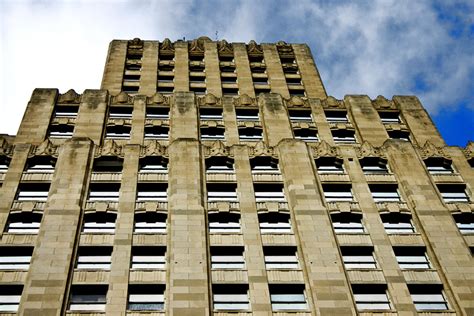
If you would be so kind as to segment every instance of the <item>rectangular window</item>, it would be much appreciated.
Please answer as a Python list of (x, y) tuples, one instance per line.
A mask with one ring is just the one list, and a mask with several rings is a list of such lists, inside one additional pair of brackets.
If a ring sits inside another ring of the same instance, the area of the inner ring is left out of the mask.
[(359, 160), (362, 170), (364, 174), (387, 174), (389, 173), (388, 169), (387, 162), (386, 160), (378, 157), (366, 157)]
[(112, 125), (106, 127), (105, 136), (106, 139), (125, 139), (125, 140), (130, 138), (131, 128), (131, 126), (121, 125)]
[(392, 130), (391, 131), (387, 131), (388, 134), (390, 139), (393, 139), (405, 141), (410, 141), (410, 137), (409, 139), (410, 134), (408, 131)]
[(465, 213), (453, 214), (453, 219), (454, 217), (457, 226), (461, 234), (465, 235), (474, 234), (474, 213), (470, 212), (472, 213)]
[(9, 158), (0, 155), (0, 173), (6, 173), (8, 170), (10, 163), (11, 160)]
[(325, 111), (325, 115), (328, 122), (329, 123), (346, 123), (348, 122), (347, 111), (336, 111), (332, 110), (330, 111)]
[(278, 159), (274, 158), (270, 156), (257, 156), (251, 159), (250, 160), (251, 170), (252, 174), (255, 173), (280, 173), (278, 162)]
[(19, 201), (27, 201), (46, 202), (48, 198), (48, 194), (50, 186), (50, 183), (20, 183), (18, 187), (17, 194), (15, 199)]
[(336, 202), (353, 201), (353, 196), (350, 184), (323, 184), (323, 186), (324, 196), (327, 202)]
[(212, 213), (208, 215), (209, 227), (209, 233), (240, 233), (240, 214), (224, 212), (219, 212), (217, 213)]
[(331, 130), (334, 142), (339, 143), (355, 143), (356, 141), (355, 134), (355, 130), (350, 130), (338, 129), (336, 130)]
[(169, 134), (169, 127), (167, 126), (145, 126), (144, 131), (144, 139), (147, 140), (155, 139), (160, 140), (168, 140)]
[(288, 111), (289, 117), (291, 122), (306, 122), (308, 123), (313, 122), (311, 114), (311, 110), (297, 110), (289, 109)]
[(266, 269), (277, 269), (281, 270), (290, 269), (299, 269), (299, 264), (296, 247), (276, 246), (264, 246), (263, 249)]
[(283, 184), (277, 183), (255, 183), (254, 186), (255, 196), (256, 202), (286, 202), (286, 197), (285, 197)]
[(431, 157), (429, 158), (424, 160), (427, 169), (430, 174), (450, 174), (454, 173), (454, 171), (452, 167), (452, 161), (441, 157)]
[(380, 119), (383, 124), (396, 124), (401, 123), (400, 115), (399, 112), (391, 111), (380, 111), (379, 114)]
[(109, 118), (112, 119), (131, 119), (132, 117), (133, 107), (131, 106), (110, 106), (109, 109)]
[(78, 255), (76, 268), (86, 270), (110, 270), (111, 265), (112, 247), (105, 247), (85, 246), (81, 246), (78, 251)]
[(49, 130), (49, 137), (52, 138), (71, 138), (73, 135), (74, 129), (74, 125), (64, 124), (53, 124), (55, 125), (50, 125)]
[(233, 173), (235, 172), (234, 167), (234, 160), (230, 158), (223, 156), (213, 156), (211, 157), (206, 159), (205, 161), (206, 169), (206, 173)]
[(163, 213), (153, 212), (145, 212), (141, 213), (135, 213), (135, 220), (134, 233), (147, 234), (165, 234), (167, 227), (167, 215)]
[(244, 247), (228, 246), (223, 247), (219, 246), (213, 246), (210, 248), (211, 256), (211, 269), (218, 269), (237, 270), (244, 269), (245, 265), (244, 252)]
[(0, 285), (0, 312), (11, 313), (16, 313), (18, 310), (20, 302), (23, 289), (23, 285)]
[(106, 301), (106, 297), (108, 289), (108, 285), (97, 285), (72, 285), (70, 294), (69, 305), (69, 310), (74, 311), (96, 311), (101, 312), (105, 311)]
[(307, 310), (308, 306), (305, 295), (304, 291), (305, 287), (304, 284), (270, 284), (269, 286), (271, 303), (273, 311), (290, 311)]
[(439, 311), (448, 310), (449, 308), (447, 301), (444, 295), (442, 285), (438, 284), (409, 284), (408, 286), (410, 293), (412, 299), (417, 311), (423, 312), (424, 311)]
[(344, 172), (343, 164), (343, 160), (335, 157), (321, 157), (317, 159), (315, 159), (315, 163), (317, 168), (317, 172), (320, 174), (343, 174)]
[(426, 249), (423, 247), (394, 247), (394, 250), (398, 264), (402, 270), (409, 270), (430, 269), (431, 267), (426, 253)]
[(225, 129), (222, 125), (217, 127), (200, 127), (200, 139), (203, 140), (225, 140)]
[(231, 202), (238, 202), (237, 187), (237, 183), (207, 183), (207, 198), (208, 202), (224, 201)]
[(33, 247), (0, 247), (0, 270), (28, 270), (30, 264), (31, 258), (33, 251)]
[(168, 163), (167, 159), (164, 158), (159, 156), (148, 156), (150, 157), (145, 157), (139, 160), (139, 173), (167, 173), (168, 171)]
[(40, 228), (42, 217), (42, 213), (24, 212), (17, 213), (11, 213), (8, 217), (6, 232), (13, 234), (38, 234)]
[(249, 302), (248, 289), (248, 284), (213, 284), (212, 288), (213, 296), (213, 310), (227, 310), (231, 311), (236, 310), (249, 310), (250, 306)]
[(373, 248), (371, 247), (342, 246), (341, 249), (344, 265), (346, 269), (377, 269), (376, 261), (373, 255)]
[(412, 223), (410, 214), (392, 213), (388, 213), (386, 214), (382, 214), (381, 217), (385, 230), (387, 234), (410, 234), (415, 233), (415, 229)]
[(444, 201), (444, 202), (448, 203), (463, 202), (468, 202), (470, 201), (469, 197), (466, 192), (466, 186), (463, 184), (437, 184), (438, 190), (439, 190)]
[(89, 194), (88, 201), (105, 201), (118, 202), (120, 194), (120, 183), (91, 183), (89, 189)]
[(258, 127), (239, 127), (238, 130), (239, 136), (239, 140), (242, 141), (258, 141), (263, 139), (263, 132), (262, 128)]
[(165, 289), (165, 285), (159, 284), (134, 284), (129, 286), (128, 293), (128, 299), (127, 310), (134, 311), (164, 311)]
[(295, 140), (296, 139), (298, 139), (307, 142), (316, 142), (320, 139), (318, 137), (318, 133), (317, 129), (313, 128), (294, 128), (293, 131)]
[(259, 110), (257, 109), (236, 109), (235, 108), (237, 121), (259, 121)]
[(158, 269), (165, 269), (166, 263), (166, 258), (165, 260), (166, 252), (166, 247), (146, 246), (132, 246), (132, 257), (131, 268), (139, 270)]
[(353, 284), (352, 287), (354, 297), (356, 304), (356, 306), (359, 311), (364, 310), (390, 310), (391, 308), (389, 299), (387, 293), (387, 286), (384, 284)]
[(334, 230), (336, 234), (357, 234), (364, 233), (364, 227), (362, 223), (362, 215), (353, 213), (340, 212), (342, 213), (335, 213), (331, 214), (331, 218)]
[(267, 213), (260, 213), (258, 214), (260, 230), (262, 234), (291, 234), (292, 232), (290, 217), (290, 215), (286, 213), (276, 212), (269, 212)]
[(79, 109), (79, 105), (75, 104), (56, 104), (55, 108), (54, 109), (54, 116), (58, 118), (62, 117), (71, 118), (76, 118), (78, 114)]
[(369, 184), (370, 192), (371, 190), (372, 197), (375, 202), (399, 202), (401, 201), (397, 185), (393, 184)]
[(168, 120), (170, 116), (169, 114), (170, 110), (168, 107), (156, 107), (148, 106), (146, 109), (146, 119), (153, 119)]
[(200, 108), (199, 110), (200, 120), (217, 121), (223, 120), (223, 109), (221, 108)]
[(92, 233), (113, 234), (115, 231), (115, 226), (117, 215), (111, 212), (93, 212), (87, 213), (84, 216), (83, 233)]
[(139, 202), (148, 201), (167, 202), (167, 183), (137, 183), (137, 196), (136, 201)]

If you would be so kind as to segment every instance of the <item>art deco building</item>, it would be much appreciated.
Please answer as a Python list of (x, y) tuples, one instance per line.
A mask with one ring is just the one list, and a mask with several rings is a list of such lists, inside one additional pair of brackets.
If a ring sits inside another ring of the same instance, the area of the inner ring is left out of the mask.
[(327, 95), (307, 44), (269, 44), (216, 42), (204, 37), (191, 41), (169, 41), (115, 40), (110, 44), (101, 89), (59, 93), (57, 89), (34, 89), (17, 135), (0, 137), (0, 310), (2, 314), (39, 315), (296, 315), (474, 315), (474, 202), (474, 143), (464, 148), (447, 146), (419, 101), (414, 95), (371, 99), (364, 95), (346, 95), (342, 101)]

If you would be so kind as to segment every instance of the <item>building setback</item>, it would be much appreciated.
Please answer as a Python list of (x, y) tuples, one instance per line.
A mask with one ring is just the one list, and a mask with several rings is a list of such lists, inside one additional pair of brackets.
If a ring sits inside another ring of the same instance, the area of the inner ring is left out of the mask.
[(115, 40), (110, 43), (101, 89), (60, 94), (57, 89), (34, 89), (16, 137), (4, 135), (0, 138), (0, 225), (2, 229), (0, 252), (0, 310), (2, 314), (39, 315), (298, 315), (474, 315), (474, 201), (474, 142), (463, 148), (447, 146), (416, 96), (377, 97), (373, 100), (364, 95), (346, 95), (342, 101), (327, 95), (308, 45), (281, 42), (270, 44), (218, 42), (202, 37), (192, 41)]

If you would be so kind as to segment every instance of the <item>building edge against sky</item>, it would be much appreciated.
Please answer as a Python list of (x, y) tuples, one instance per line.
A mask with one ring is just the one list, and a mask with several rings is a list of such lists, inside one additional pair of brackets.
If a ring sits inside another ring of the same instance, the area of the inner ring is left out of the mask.
[(215, 42), (203, 37), (192, 41), (169, 41), (115, 40), (110, 43), (101, 88), (61, 94), (55, 89), (34, 89), (17, 135), (0, 137), (0, 224), (3, 228), (0, 249), (0, 311), (27, 315), (124, 314), (215, 315), (357, 315), (474, 315), (474, 201), (474, 143), (463, 148), (446, 145), (419, 100), (415, 96), (376, 97), (349, 94), (341, 101), (327, 95), (308, 46), (281, 42), (271, 44)]

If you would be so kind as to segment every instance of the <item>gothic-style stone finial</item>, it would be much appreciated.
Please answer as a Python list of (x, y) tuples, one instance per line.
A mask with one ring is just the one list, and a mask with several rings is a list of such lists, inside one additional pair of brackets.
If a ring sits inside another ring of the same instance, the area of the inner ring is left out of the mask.
[(373, 157), (384, 156), (383, 151), (378, 148), (374, 147), (373, 145), (366, 141), (365, 140), (359, 149), (357, 153), (359, 157)]
[(218, 42), (218, 50), (221, 55), (228, 55), (232, 56), (233, 54), (233, 46), (230, 44), (225, 40), (222, 40)]
[(161, 145), (157, 140), (153, 140), (149, 142), (144, 149), (143, 155), (141, 156), (165, 156), (166, 152), (166, 147)]
[(61, 103), (79, 103), (80, 101), (80, 95), (76, 93), (74, 89), (70, 89), (64, 94), (60, 94), (58, 100)]
[(254, 156), (272, 156), (274, 155), (274, 151), (273, 147), (269, 147), (262, 141), (259, 142), (258, 141), (251, 151), (251, 155)]
[(35, 148), (34, 153), (36, 155), (41, 155), (56, 156), (57, 154), (57, 152), (58, 146), (56, 146), (47, 138), (39, 145)]
[(440, 157), (444, 157), (445, 155), (443, 149), (435, 146), (435, 145), (428, 140), (427, 140), (424, 145), (421, 149), (421, 153), (423, 157), (423, 158), (434, 157), (432, 156)]
[(317, 157), (333, 157), (337, 156), (337, 148), (330, 145), (325, 141), (324, 140), (319, 143), (319, 145), (315, 148), (314, 152)]
[(248, 54), (252, 55), (258, 55), (263, 54), (263, 51), (260, 45), (259, 45), (253, 40), (251, 40), (247, 46), (247, 48)]
[(104, 144), (99, 149), (97, 152), (96, 157), (103, 156), (121, 156), (122, 154), (122, 146), (120, 146), (113, 140), (108, 139), (110, 140), (105, 140)]
[(165, 51), (174, 51), (174, 46), (172, 42), (171, 42), (169, 38), (165, 38), (161, 44), (160, 46), (160, 50)]

